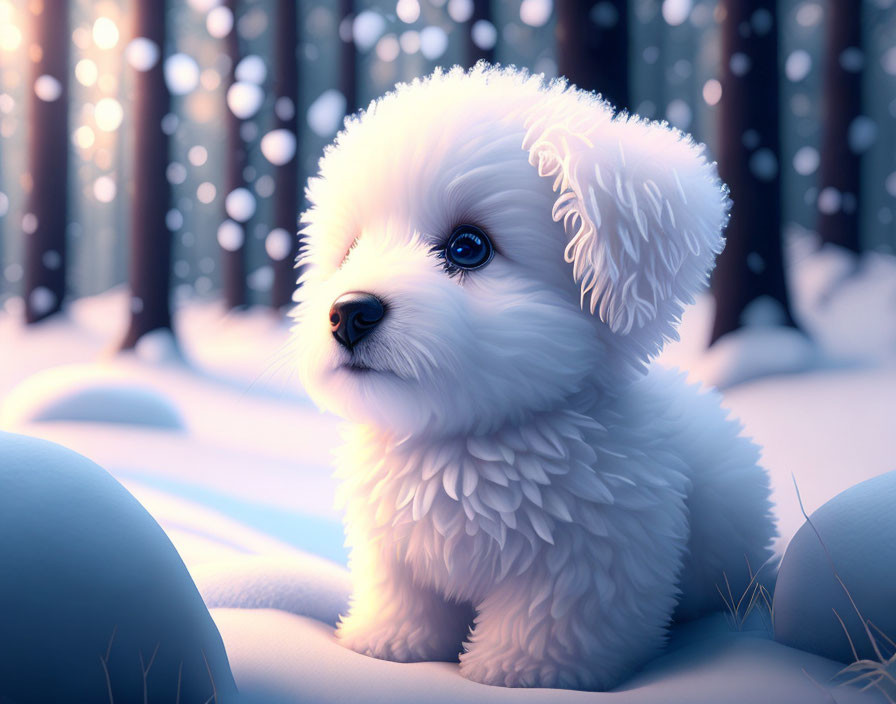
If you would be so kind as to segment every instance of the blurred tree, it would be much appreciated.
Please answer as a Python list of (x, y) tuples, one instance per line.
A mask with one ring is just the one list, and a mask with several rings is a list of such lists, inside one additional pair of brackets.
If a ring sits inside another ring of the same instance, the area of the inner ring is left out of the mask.
[(357, 71), (357, 56), (352, 29), (352, 25), (355, 14), (355, 0), (340, 0), (340, 21), (339, 25), (340, 43), (340, 78), (339, 87), (346, 101), (346, 114), (353, 114), (358, 108)]
[(69, 142), (68, 135), (68, 57), (71, 40), (69, 33), (69, 0), (46, 0), (27, 4), (32, 33), (30, 71), (27, 91), (29, 108), (27, 194), (22, 226), (25, 233), (24, 293), (26, 322), (34, 323), (60, 310), (66, 291), (66, 267), (67, 187)]
[[(221, 247), (222, 271), (222, 286), (225, 308), (230, 309), (245, 306), (246, 300), (245, 237), (241, 241), (225, 242)], [(224, 108), (227, 144), (225, 158), (225, 194), (229, 194), (237, 189), (245, 187), (244, 170), (248, 163), (246, 147), (241, 136), (242, 122), (226, 104)], [(225, 46), (230, 65), (226, 87), (229, 89), (236, 81), (236, 68), (241, 58), (239, 35), (236, 21), (238, 17), (238, 0), (227, 0), (226, 5), (234, 17), (234, 24), (225, 38)], [(228, 218), (225, 206), (224, 219)]]
[(133, 36), (147, 39), (159, 50), (158, 59), (148, 70), (135, 70), (134, 97), (131, 112), (133, 119), (133, 181), (134, 187), (130, 211), (129, 281), (131, 292), (129, 325), (121, 349), (132, 349), (143, 335), (159, 329), (171, 329), (170, 298), (171, 234), (165, 222), (170, 200), (170, 187), (166, 177), (168, 162), (168, 137), (162, 129), (163, 119), (169, 110), (170, 96), (164, 77), (162, 57), (165, 45), (167, 1), (135, 2), (133, 10)]
[(850, 130), (861, 113), (862, 54), (861, 15), (862, 2), (858, 0), (827, 0), (824, 67), (820, 114), (822, 123), (821, 151), (819, 171), (818, 232), (823, 242), (835, 244), (856, 252), (860, 251), (859, 209), (860, 199), (860, 157), (850, 144)]
[(477, 22), (484, 22), (494, 26), (491, 8), (491, 0), (472, 0), (472, 13), (465, 25), (466, 42), (465, 47), (465, 64), (468, 68), (473, 66), (480, 60), (494, 62), (494, 47), (483, 48), (474, 40), (474, 28)]
[(596, 91), (618, 108), (630, 108), (629, 71), (628, 0), (557, 0), (555, 4), (555, 23), (556, 53), (558, 73), (568, 78), (570, 82), (583, 89)]
[(273, 206), (274, 229), (269, 236), (266, 248), (272, 260), (274, 275), (271, 296), (271, 306), (278, 309), (289, 304), (296, 286), (297, 276), (294, 267), (297, 245), (296, 233), (299, 207), (298, 197), (300, 180), (299, 176), (298, 85), (297, 53), (300, 47), (299, 41), (297, 8), (295, 0), (277, 0), (275, 35), (275, 74), (274, 78), (275, 106), (275, 127), (292, 135), (295, 140), (295, 149), (289, 160), (277, 165), (275, 171), (276, 187)]
[[(780, 324), (793, 326), (783, 267), (781, 232), (781, 215), (778, 58), (777, 0), (722, 0), (717, 7), (721, 38), (722, 91), (717, 114), (717, 154), (720, 177), (730, 188), (733, 207), (726, 233), (726, 247), (719, 257), (712, 278), (712, 292), (717, 305), (710, 343), (741, 327), (743, 313), (752, 302), (761, 297), (769, 297), (780, 304)], [(762, 13), (763, 22), (750, 22), (757, 13)]]

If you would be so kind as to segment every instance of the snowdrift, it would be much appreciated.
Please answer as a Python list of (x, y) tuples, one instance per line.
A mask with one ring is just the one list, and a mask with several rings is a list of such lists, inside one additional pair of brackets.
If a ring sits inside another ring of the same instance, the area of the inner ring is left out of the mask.
[(67, 421), (126, 424), (175, 430), (183, 430), (184, 422), (176, 405), (159, 391), (138, 380), (135, 376), (109, 365), (63, 365), (42, 371), (24, 380), (7, 395), (0, 409), (0, 427), (11, 428), (28, 422)]
[(0, 616), (0, 696), (22, 704), (56, 701), (174, 702), (180, 690), (180, 702), (204, 702), (217, 691), (217, 702), (235, 701), (236, 689), (221, 638), (183, 563), (161, 527), (113, 477), (85, 458), (54, 443), (0, 432)]
[[(896, 639), (896, 470), (865, 481), (839, 494), (814, 512), (790, 542), (780, 566), (774, 601), (775, 637), (779, 642), (847, 663), (855, 661), (854, 646), (859, 658), (875, 660), (892, 656), (896, 648), (888, 640)], [(866, 632), (864, 621), (872, 624)]]

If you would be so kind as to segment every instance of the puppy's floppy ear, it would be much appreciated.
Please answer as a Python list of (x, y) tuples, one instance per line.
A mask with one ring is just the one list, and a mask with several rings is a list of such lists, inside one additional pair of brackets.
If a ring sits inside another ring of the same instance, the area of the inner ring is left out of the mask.
[(724, 242), (721, 233), (727, 221), (730, 201), (713, 165), (706, 161), (703, 146), (668, 126), (624, 114), (614, 116), (611, 107), (592, 95), (560, 85), (550, 89), (528, 120), (524, 148), (541, 176), (552, 178), (557, 197), (553, 209), (553, 220), (563, 222), (568, 241), (564, 256), (573, 266), (573, 276), (581, 285), (581, 304), (600, 316), (613, 332), (625, 335), (638, 328), (650, 328), (661, 337), (674, 334), (671, 326), (704, 283)]

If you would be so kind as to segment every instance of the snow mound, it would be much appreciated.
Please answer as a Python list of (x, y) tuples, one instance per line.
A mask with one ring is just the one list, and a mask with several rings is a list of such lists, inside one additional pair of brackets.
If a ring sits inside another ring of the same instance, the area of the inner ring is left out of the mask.
[(790, 256), (799, 261), (790, 270), (795, 313), (800, 323), (831, 359), (851, 363), (877, 363), (892, 359), (896, 353), (896, 257), (878, 252), (868, 252), (858, 255), (833, 245), (818, 246), (817, 238), (807, 235), (790, 243)]
[(253, 557), (208, 564), (195, 568), (192, 573), (202, 597), (209, 608), (222, 608), (277, 609), (335, 626), (339, 615), (345, 611), (350, 590), (349, 576), (346, 570), (329, 561), (310, 555), (292, 559), (277, 557)]
[(774, 375), (800, 373), (816, 367), (818, 363), (818, 350), (805, 335), (791, 327), (758, 325), (741, 328), (722, 337), (701, 356), (690, 370), (690, 378), (720, 389), (725, 389), (758, 378)]
[[(876, 653), (856, 611), (880, 631), (870, 628), (886, 658), (893, 654), (893, 648), (881, 634), (896, 640), (896, 534), (896, 470), (859, 483), (834, 497), (812, 514), (811, 521), (818, 533), (807, 522), (794, 536), (781, 562), (774, 598), (775, 637), (779, 642), (844, 662), (856, 660), (837, 615), (843, 620), (860, 658), (876, 659)], [(836, 575), (840, 577), (855, 604), (854, 608)]]
[(132, 495), (98, 465), (54, 443), (0, 432), (0, 535), (14, 538), (0, 541), (0, 569), (8, 578), (0, 579), (0, 677), (4, 696), (19, 702), (66, 701), (175, 702), (180, 679), (180, 701), (206, 701), (216, 689), (219, 702), (232, 701), (236, 689), (221, 638), (185, 567), (165, 533)]
[(66, 365), (47, 369), (31, 376), (14, 388), (6, 397), (0, 410), (0, 427), (13, 428), (29, 422), (54, 421), (71, 421), (126, 424), (179, 430), (184, 428), (184, 421), (179, 411), (167, 397), (123, 370), (103, 365)]

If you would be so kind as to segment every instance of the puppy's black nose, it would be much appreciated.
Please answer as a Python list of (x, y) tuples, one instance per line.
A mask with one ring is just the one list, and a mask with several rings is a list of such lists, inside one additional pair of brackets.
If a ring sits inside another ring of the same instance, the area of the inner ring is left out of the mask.
[(359, 341), (371, 332), (383, 318), (385, 314), (385, 308), (382, 302), (374, 295), (363, 292), (349, 292), (341, 296), (334, 301), (329, 313), (332, 332), (337, 341), (349, 350)]

